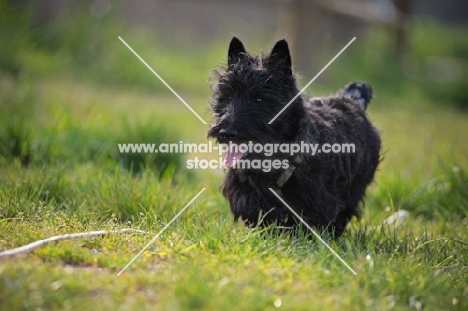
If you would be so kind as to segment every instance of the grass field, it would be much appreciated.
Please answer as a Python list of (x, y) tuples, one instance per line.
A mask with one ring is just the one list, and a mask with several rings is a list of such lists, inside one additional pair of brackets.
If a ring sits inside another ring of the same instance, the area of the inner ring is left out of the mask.
[[(62, 34), (53, 33), (48, 37), (31, 34), (32, 39), (14, 41), (9, 52), (12, 61), (1, 63), (0, 90), (0, 250), (6, 250), (55, 235), (97, 230), (140, 229), (148, 233), (111, 234), (102, 237), (60, 242), (39, 248), (27, 254), (0, 259), (0, 310), (275, 310), (468, 310), (468, 115), (448, 98), (441, 99), (425, 89), (422, 82), (402, 82), (403, 73), (389, 71), (390, 77), (381, 77), (367, 68), (358, 74), (374, 85), (376, 97), (368, 111), (371, 119), (382, 132), (385, 157), (377, 173), (375, 182), (368, 190), (362, 219), (354, 220), (342, 238), (336, 241), (324, 238), (357, 273), (356, 277), (313, 237), (280, 235), (274, 230), (251, 230), (233, 222), (227, 201), (220, 195), (218, 188), (225, 174), (221, 171), (187, 171), (184, 160), (195, 155), (123, 155), (118, 153), (117, 142), (206, 142), (206, 126), (187, 110), (117, 39), (116, 30), (111, 27), (107, 39), (110, 54), (101, 58), (99, 75), (85, 52), (74, 57), (66, 49), (78, 43), (60, 41)], [(193, 59), (179, 51), (162, 50), (144, 44), (145, 40), (136, 35), (130, 40), (151, 65), (158, 66), (161, 74), (209, 122), (207, 77), (210, 69), (224, 60), (225, 42), (218, 44)], [(203, 187), (207, 189), (121, 276), (116, 275)], [(345, 62), (353, 58), (352, 54), (329, 69), (337, 85), (345, 84), (351, 75)], [(400, 209), (409, 210), (409, 217), (400, 227), (380, 226), (384, 219)], [(460, 31), (452, 45), (445, 44), (446, 50), (431, 52), (449, 55), (452, 46), (468, 47)], [(336, 86), (318, 82), (310, 87), (309, 93), (325, 94)], [(416, 36), (416, 51), (421, 54), (429, 39)], [(47, 49), (54, 41), (61, 48)], [(358, 58), (355, 67), (365, 60)]]

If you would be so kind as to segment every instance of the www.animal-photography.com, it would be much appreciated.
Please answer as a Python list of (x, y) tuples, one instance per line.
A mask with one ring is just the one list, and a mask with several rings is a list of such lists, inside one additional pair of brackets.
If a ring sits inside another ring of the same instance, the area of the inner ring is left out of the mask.
[(431, 0), (292, 0), (288, 1), (140, 0), (66, 0), (22, 1), (0, 0), (0, 310), (466, 310), (468, 306), (468, 149), (465, 136), (468, 131), (468, 5), (462, 0), (441, 1)]

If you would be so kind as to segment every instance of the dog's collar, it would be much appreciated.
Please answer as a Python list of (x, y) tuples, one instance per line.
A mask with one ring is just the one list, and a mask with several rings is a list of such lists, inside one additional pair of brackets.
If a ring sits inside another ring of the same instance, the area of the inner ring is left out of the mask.
[[(298, 155), (293, 159), (293, 164), (290, 164), (288, 168), (284, 171), (282, 173), (279, 177), (276, 183), (276, 186), (274, 190), (281, 198), (284, 198), (282, 190), (283, 185), (289, 180), (297, 166), (301, 164), (302, 160)], [(290, 212), (289, 210), (283, 207), (283, 208), (285, 212), (283, 216), (282, 223), (287, 224), (289, 220)]]
[(276, 183), (276, 188), (275, 190), (277, 194), (281, 197), (283, 197), (282, 188), (287, 181), (289, 180), (297, 166), (301, 164), (302, 161), (298, 154), (293, 160), (293, 164), (290, 164), (288, 168), (284, 170), (280, 176), (279, 177)]

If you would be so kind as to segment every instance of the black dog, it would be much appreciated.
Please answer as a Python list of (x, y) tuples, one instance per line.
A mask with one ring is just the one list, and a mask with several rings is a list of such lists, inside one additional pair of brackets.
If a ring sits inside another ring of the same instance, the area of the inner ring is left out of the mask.
[[(287, 144), (354, 144), (354, 152), (347, 153), (317, 152), (314, 156), (309, 153), (292, 154), (279, 152), (269, 156), (229, 148), (226, 154), (225, 165), (230, 168), (221, 187), (223, 195), (228, 198), (235, 219), (241, 218), (248, 226), (276, 224), (283, 226), (294, 227), (299, 223), (268, 188), (273, 188), (308, 224), (322, 230), (326, 229), (336, 237), (340, 236), (353, 216), (359, 216), (358, 204), (363, 199), (366, 187), (371, 183), (380, 159), (381, 142), (378, 132), (367, 118), (365, 110), (372, 97), (372, 89), (367, 83), (352, 83), (332, 96), (307, 100), (300, 95), (270, 125), (269, 123), (299, 92), (291, 67), (291, 59), (287, 42), (283, 40), (277, 42), (269, 56), (250, 56), (239, 39), (233, 38), (229, 47), (227, 68), (215, 71), (216, 79), (212, 86), (211, 108), (214, 118), (207, 135), (220, 143)], [(243, 167), (239, 168), (236, 163), (241, 160), (249, 161), (279, 160), (271, 170)]]

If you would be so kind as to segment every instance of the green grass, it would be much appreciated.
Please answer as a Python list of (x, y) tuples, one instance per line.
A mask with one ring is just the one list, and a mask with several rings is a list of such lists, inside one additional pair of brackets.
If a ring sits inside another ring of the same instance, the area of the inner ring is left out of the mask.
[[(118, 142), (206, 142), (206, 127), (179, 102), (116, 38), (120, 26), (88, 23), (78, 18), (77, 25), (47, 33), (16, 27), (17, 40), (10, 46), (0, 45), (11, 59), (0, 65), (0, 250), (9, 249), (55, 235), (87, 231), (129, 228), (145, 230), (147, 234), (120, 234), (51, 244), (17, 257), (0, 259), (0, 310), (146, 310), (364, 310), (466, 310), (468, 306), (468, 148), (466, 142), (468, 116), (449, 103), (453, 99), (445, 94), (444, 105), (439, 105), (440, 98), (431, 96), (420, 82), (404, 84), (404, 73), (394, 68), (384, 77), (380, 69), (365, 65), (379, 64), (379, 60), (355, 55), (355, 63), (338, 62), (328, 76), (340, 85), (356, 73), (374, 84), (376, 97), (369, 109), (369, 115), (382, 134), (384, 145), (384, 159), (377, 173), (375, 182), (368, 190), (362, 219), (353, 221), (343, 237), (336, 241), (324, 238), (358, 274), (354, 276), (319, 242), (302, 234), (295, 237), (279, 234), (275, 229), (251, 230), (233, 222), (227, 202), (217, 190), (225, 174), (221, 171), (187, 171), (184, 160), (195, 155), (120, 155), (117, 149)], [(226, 46), (222, 42), (198, 51), (195, 58), (190, 50), (172, 50), (159, 42), (152, 44), (144, 32), (126, 37), (149, 63), (156, 64), (166, 78), (205, 120), (209, 121), (207, 76), (210, 69), (224, 59)], [(462, 39), (432, 48), (430, 34), (417, 27), (415, 58), (421, 58), (430, 53), (446, 56), (465, 48)], [(120, 277), (116, 275), (202, 188), (208, 188)], [(398, 228), (380, 225), (384, 219), (399, 209), (410, 211), (409, 219)], [(79, 29), (93, 38), (90, 47), (73, 56), (75, 47), (83, 43)], [(15, 25), (15, 15), (5, 14), (5, 7), (0, 7), (2, 30)], [(311, 93), (326, 94), (334, 85), (311, 85)], [(372, 50), (376, 42), (385, 50), (385, 40), (376, 35), (375, 42), (365, 47)], [(450, 33), (442, 27), (436, 35)], [(104, 31), (96, 34), (95, 27), (104, 27)], [(92, 56), (103, 48), (107, 53)]]
[[(177, 126), (179, 139), (203, 142), (205, 128), (174, 99), (153, 97), (154, 105), (146, 104), (148, 95), (122, 90), (115, 93), (91, 86), (63, 83), (59, 89), (44, 81), (35, 95), (38, 115), (19, 131), (28, 132), (26, 146), (47, 145), (43, 148), (30, 147), (31, 161), (25, 166), (20, 156), (3, 157), (0, 179), (0, 249), (7, 249), (54, 235), (103, 229), (134, 228), (148, 230), (148, 235), (128, 234), (74, 241), (66, 241), (44, 247), (26, 255), (1, 260), (0, 309), (100, 309), (123, 307), (133, 309), (200, 309), (207, 310), (230, 309), (275, 309), (275, 302), (287, 309), (418, 309), (421, 303), (426, 309), (466, 309), (468, 271), (467, 196), (466, 148), (461, 131), (466, 130), (468, 116), (452, 113), (427, 113), (422, 123), (420, 114), (371, 110), (370, 114), (383, 133), (386, 155), (375, 184), (369, 189), (363, 220), (355, 221), (342, 239), (328, 242), (359, 274), (355, 277), (318, 242), (301, 237), (295, 238), (250, 230), (233, 223), (226, 202), (217, 191), (222, 175), (199, 171), (187, 179), (182, 163), (176, 173), (159, 174), (157, 166), (150, 166), (136, 175), (111, 156), (107, 148), (116, 148), (115, 142), (127, 134), (127, 127), (140, 119), (143, 126), (163, 113), (168, 117), (187, 121), (188, 127)], [(203, 186), (208, 190), (119, 278), (116, 274)], [(400, 230), (374, 227), (400, 207), (410, 211), (410, 217)], [(129, 111), (125, 104), (118, 103), (123, 94), (128, 101), (134, 103), (126, 125), (122, 125), (120, 112)], [(167, 112), (161, 105), (172, 100), (171, 108)], [(66, 95), (78, 87), (80, 96)], [(420, 137), (416, 143), (410, 135), (411, 131)], [(108, 102), (117, 102), (111, 113)], [(454, 130), (438, 131), (440, 125)], [(424, 139), (432, 142), (425, 148)], [(144, 126), (145, 133), (153, 130)]]

